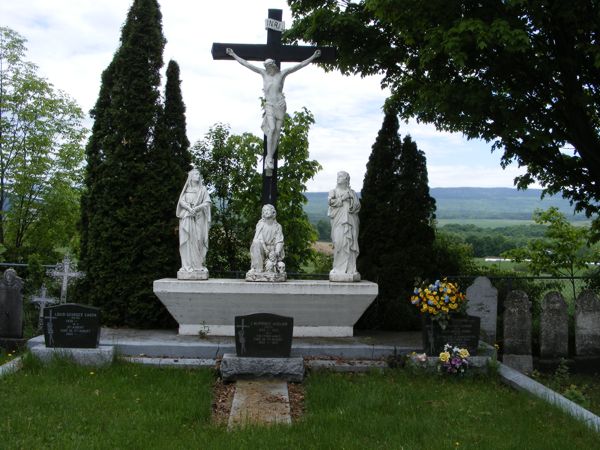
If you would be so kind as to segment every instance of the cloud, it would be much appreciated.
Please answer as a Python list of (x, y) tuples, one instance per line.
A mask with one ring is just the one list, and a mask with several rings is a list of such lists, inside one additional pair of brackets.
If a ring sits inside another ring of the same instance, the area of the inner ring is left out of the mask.
[[(175, 59), (181, 67), (182, 89), (187, 109), (188, 138), (194, 142), (202, 137), (215, 122), (229, 123), (234, 133), (249, 132), (260, 134), (261, 113), (259, 99), (262, 93), (260, 77), (232, 61), (213, 61), (210, 52), (212, 42), (266, 43), (265, 20), (269, 8), (284, 9), (283, 19), (289, 26), (292, 16), (284, 0), (221, 0), (217, 2), (193, 2), (186, 0), (162, 0), (161, 5), (163, 29), (167, 42), (164, 55), (165, 66), (169, 59)], [(0, 2), (0, 15), (3, 25), (14, 29), (28, 39), (28, 58), (39, 66), (41, 74), (76, 99), (86, 112), (92, 108), (98, 95), (101, 75), (118, 47), (121, 29), (132, 1), (124, 0), (80, 1), (73, 0), (22, 0)], [(337, 171), (346, 170), (351, 174), (353, 187), (360, 190), (369, 155), (383, 119), (382, 106), (389, 92), (381, 89), (379, 77), (347, 77), (335, 72), (327, 73), (317, 66), (311, 66), (289, 76), (285, 88), (289, 113), (306, 107), (314, 114), (316, 122), (310, 134), (310, 156), (319, 161), (324, 169), (308, 184), (309, 190), (328, 190), (334, 184)], [(487, 143), (468, 141), (459, 134), (439, 132), (433, 127), (411, 121), (401, 125), (400, 134), (410, 134), (427, 156), (431, 183), (436, 186), (474, 186), (483, 185), (512, 186), (513, 173), (499, 168), (499, 155), (491, 155)]]

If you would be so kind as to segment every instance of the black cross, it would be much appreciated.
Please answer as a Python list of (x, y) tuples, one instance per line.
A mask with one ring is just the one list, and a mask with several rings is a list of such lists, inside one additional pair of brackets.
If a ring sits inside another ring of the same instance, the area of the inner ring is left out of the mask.
[[(275, 60), (280, 69), (280, 62), (301, 62), (309, 58), (317, 49), (321, 50), (321, 55), (315, 62), (334, 62), (336, 54), (334, 47), (293, 46), (281, 44), (281, 31), (268, 28), (266, 45), (260, 44), (245, 44), (213, 43), (211, 52), (214, 60), (234, 59), (225, 53), (227, 48), (232, 48), (237, 55), (246, 60), (257, 61), (263, 61), (270, 58)], [(276, 206), (277, 196), (277, 148), (274, 155), (274, 168), (270, 177), (266, 175), (264, 167), (267, 151), (266, 135), (263, 144), (264, 151), (263, 166), (263, 181), (262, 204), (271, 204)], [(282, 10), (276, 9), (268, 9), (268, 20), (280, 24), (282, 20)]]

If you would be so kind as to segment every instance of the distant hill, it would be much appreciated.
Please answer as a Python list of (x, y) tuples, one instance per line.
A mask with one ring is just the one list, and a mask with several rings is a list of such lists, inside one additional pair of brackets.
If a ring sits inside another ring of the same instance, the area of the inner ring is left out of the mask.
[[(573, 215), (573, 209), (568, 201), (559, 196), (547, 196), (541, 200), (541, 189), (530, 189), (523, 191), (511, 188), (432, 188), (429, 193), (435, 198), (437, 207), (436, 215), (438, 219), (495, 219), (530, 220), (534, 209), (546, 209), (554, 205), (571, 220), (586, 220), (584, 214)], [(311, 192), (305, 194), (308, 200), (305, 210), (311, 222), (316, 223), (322, 219), (327, 219), (327, 192)]]

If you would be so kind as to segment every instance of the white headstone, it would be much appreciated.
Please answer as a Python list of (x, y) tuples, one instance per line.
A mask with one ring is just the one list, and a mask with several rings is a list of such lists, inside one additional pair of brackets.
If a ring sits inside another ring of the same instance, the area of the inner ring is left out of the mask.
[(467, 314), (474, 316), (480, 317), (481, 321), (481, 332), (483, 340), (491, 344), (496, 344), (497, 320), (497, 314), (498, 292), (487, 277), (480, 276), (475, 279), (472, 285), (468, 287), (466, 291), (467, 305)]
[(62, 262), (57, 264), (54, 269), (49, 269), (46, 274), (61, 281), (61, 290), (60, 303), (66, 303), (67, 299), (67, 293), (68, 285), (72, 279), (80, 278), (84, 276), (84, 273), (77, 271), (77, 264), (71, 260), (69, 255), (66, 254)]

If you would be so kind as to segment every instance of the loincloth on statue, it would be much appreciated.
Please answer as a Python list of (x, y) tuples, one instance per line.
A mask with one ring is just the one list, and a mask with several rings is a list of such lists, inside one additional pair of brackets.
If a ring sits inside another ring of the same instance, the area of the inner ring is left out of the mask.
[(264, 107), (263, 120), (261, 127), (262, 131), (267, 135), (269, 130), (268, 119), (271, 118), (282, 122), (284, 119), (286, 111), (286, 102), (284, 97), (276, 104), (268, 101), (264, 103)]

